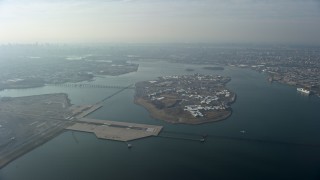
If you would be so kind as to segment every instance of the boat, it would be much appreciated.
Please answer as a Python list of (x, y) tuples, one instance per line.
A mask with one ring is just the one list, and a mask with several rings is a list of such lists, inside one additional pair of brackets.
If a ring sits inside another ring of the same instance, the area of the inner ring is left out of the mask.
[(297, 91), (305, 94), (308, 95), (310, 94), (310, 91), (306, 89), (302, 88), (297, 88)]

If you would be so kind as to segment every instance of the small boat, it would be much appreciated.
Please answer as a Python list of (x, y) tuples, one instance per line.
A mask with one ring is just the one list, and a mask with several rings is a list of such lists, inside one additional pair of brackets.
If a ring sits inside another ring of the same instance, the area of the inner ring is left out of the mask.
[(127, 144), (128, 149), (132, 148), (132, 144), (127, 143), (129, 144)]
[(201, 138), (203, 139), (200, 139), (200, 142), (205, 142), (205, 138)]
[(246, 133), (246, 131), (244, 130), (239, 131), (242, 133)]
[(297, 88), (297, 91), (303, 93), (307, 95), (310, 95), (310, 91), (306, 89), (302, 88)]

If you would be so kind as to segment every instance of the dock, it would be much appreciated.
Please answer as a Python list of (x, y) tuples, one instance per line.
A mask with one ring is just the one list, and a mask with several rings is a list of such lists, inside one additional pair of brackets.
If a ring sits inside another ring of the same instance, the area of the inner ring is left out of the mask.
[(68, 130), (78, 131), (85, 132), (93, 133), (98, 137), (96, 138), (105, 139), (119, 141), (123, 141), (125, 142), (152, 136), (157, 136), (161, 131), (163, 127), (161, 126), (142, 124), (115, 121), (103, 120), (94, 119), (86, 118), (79, 118), (74, 124), (66, 128)]

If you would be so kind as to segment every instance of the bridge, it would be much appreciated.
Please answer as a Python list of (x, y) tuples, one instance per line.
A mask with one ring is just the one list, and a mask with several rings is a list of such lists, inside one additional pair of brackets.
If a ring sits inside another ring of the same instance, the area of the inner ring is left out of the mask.
[(57, 83), (53, 84), (47, 84), (47, 86), (53, 86), (62, 87), (79, 88), (105, 88), (122, 89), (135, 89), (134, 84), (130, 85), (129, 87), (127, 86), (115, 85), (99, 84), (88, 84), (80, 83), (82, 84), (74, 83), (67, 83), (59, 84), (61, 83)]
[(116, 95), (127, 89), (132, 89), (132, 88), (134, 84), (130, 84), (130, 85), (122, 87), (121, 89), (110, 95), (101, 100), (102, 101), (97, 102), (97, 104), (99, 104), (103, 102)]

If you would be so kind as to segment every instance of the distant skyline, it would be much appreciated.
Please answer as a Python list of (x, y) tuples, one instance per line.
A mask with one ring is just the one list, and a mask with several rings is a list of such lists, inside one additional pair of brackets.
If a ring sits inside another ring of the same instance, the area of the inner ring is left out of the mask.
[(258, 43), (305, 44), (320, 45), (320, 0), (198, 0), (79, 0), (58, 0), (54, 1), (44, 0), (0, 0), (0, 43), (128, 43), (246, 43)]

